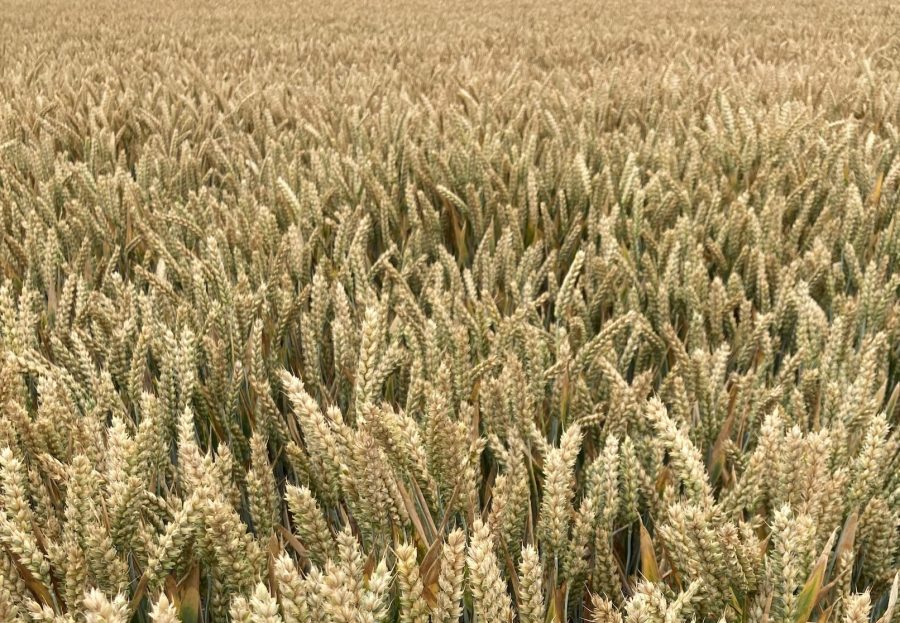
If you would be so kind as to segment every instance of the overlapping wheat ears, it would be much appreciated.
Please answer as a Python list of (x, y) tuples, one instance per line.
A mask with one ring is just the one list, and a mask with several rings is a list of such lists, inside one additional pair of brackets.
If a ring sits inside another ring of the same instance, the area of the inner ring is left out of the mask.
[(900, 23), (888, 3), (726, 6), (707, 0), (603, 6), (574, 0), (500, 4), (249, 2), (31, 4), (0, 0), (0, 477), (0, 621), (5, 622), (497, 623), (725, 621), (729, 623), (891, 622), (897, 596), (900, 445), (897, 428), (900, 369)]

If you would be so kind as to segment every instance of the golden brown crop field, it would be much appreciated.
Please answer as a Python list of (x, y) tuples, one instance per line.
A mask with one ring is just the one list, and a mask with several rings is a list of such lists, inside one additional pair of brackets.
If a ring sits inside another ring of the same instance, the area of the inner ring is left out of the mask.
[(891, 623), (896, 620), (900, 559), (900, 12), (892, 1), (667, 1), (207, 0), (0, 0), (0, 623), (682, 623)]

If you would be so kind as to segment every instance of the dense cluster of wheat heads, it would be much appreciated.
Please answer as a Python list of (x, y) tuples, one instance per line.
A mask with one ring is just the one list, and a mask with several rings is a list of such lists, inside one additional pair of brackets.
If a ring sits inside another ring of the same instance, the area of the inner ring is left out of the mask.
[(540, 2), (274, 2), (0, 1), (0, 622), (503, 623), (675, 623), (686, 620), (744, 623), (891, 623), (896, 598), (900, 509), (900, 86), (900, 20), (888, 1), (729, 5), (708, 0), (618, 3)]

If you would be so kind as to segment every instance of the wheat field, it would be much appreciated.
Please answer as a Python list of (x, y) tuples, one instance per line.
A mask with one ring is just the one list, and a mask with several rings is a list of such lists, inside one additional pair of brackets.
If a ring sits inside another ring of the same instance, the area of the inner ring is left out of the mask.
[(900, 12), (887, 0), (737, 3), (714, 0), (553, 1), (321, 0), (159, 0), (0, 0), (0, 623), (199, 623), (681, 623), (892, 623), (900, 564)]

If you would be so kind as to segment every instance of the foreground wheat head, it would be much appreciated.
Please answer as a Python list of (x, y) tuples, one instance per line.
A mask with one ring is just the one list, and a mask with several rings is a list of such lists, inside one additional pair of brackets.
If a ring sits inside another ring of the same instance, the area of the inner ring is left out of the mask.
[(0, 376), (0, 622), (490, 623), (726, 621), (730, 623), (890, 623), (896, 616), (900, 498), (900, 68), (897, 63), (899, 19), (886, 2), (724, 8), (710, 0), (601, 6), (576, 0), (486, 4), (320, 2), (137, 2), (0, 2)]

